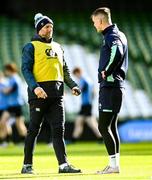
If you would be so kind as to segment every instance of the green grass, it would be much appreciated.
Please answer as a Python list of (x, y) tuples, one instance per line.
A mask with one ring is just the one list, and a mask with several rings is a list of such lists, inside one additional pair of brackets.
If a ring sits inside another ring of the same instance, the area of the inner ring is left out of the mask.
[(23, 160), (23, 146), (15, 146), (11, 144), (6, 148), (0, 148), (0, 179), (17, 179), (15, 180), (24, 179), (22, 180), (31, 179), (39, 179), (62, 180), (99, 180), (97, 179), (104, 180), (152, 180), (152, 143), (123, 144), (121, 144), (121, 156), (120, 160), (121, 168), (121, 174), (97, 175), (95, 171), (102, 169), (107, 165), (108, 161), (108, 157), (105, 148), (104, 144), (98, 144), (95, 142), (82, 142), (71, 145), (67, 145), (67, 151), (69, 162), (75, 166), (81, 168), (83, 172), (82, 174), (57, 174), (58, 166), (53, 149), (49, 147), (45, 144), (37, 144), (34, 155), (34, 169), (36, 173), (35, 175), (23, 175), (19, 173), (21, 169)]

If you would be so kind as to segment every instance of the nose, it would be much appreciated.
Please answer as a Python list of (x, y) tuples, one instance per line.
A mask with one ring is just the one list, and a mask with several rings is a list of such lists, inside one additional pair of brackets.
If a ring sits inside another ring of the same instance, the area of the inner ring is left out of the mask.
[(47, 31), (52, 32), (53, 30), (53, 28), (51, 27), (47, 29), (49, 30)]

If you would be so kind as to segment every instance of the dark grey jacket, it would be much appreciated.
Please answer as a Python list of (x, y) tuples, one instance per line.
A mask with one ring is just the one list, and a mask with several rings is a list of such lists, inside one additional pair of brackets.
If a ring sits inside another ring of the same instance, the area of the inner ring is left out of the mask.
[[(98, 72), (98, 80), (100, 84), (100, 87), (107, 87), (111, 86), (116, 87), (123, 87), (124, 85), (124, 79), (125, 79), (128, 67), (128, 46), (126, 37), (124, 33), (120, 31), (116, 25), (117, 24), (113, 24), (105, 29), (102, 33), (103, 35), (103, 41), (101, 49), (100, 56)], [(106, 76), (106, 80), (102, 79), (101, 72), (104, 71), (105, 71)]]

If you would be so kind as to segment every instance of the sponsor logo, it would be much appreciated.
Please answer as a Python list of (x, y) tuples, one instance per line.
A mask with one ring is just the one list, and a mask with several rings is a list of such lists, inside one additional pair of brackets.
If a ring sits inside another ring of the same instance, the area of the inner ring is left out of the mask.
[(36, 108), (34, 109), (38, 112), (40, 112), (40, 108)]
[(55, 52), (51, 49), (47, 49), (46, 48), (45, 53), (49, 58), (57, 58), (57, 53)]

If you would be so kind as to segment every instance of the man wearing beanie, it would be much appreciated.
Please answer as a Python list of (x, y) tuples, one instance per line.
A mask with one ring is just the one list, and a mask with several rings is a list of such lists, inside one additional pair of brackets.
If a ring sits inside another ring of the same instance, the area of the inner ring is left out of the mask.
[(28, 98), (30, 113), (30, 119), (27, 136), (25, 140), (24, 155), (24, 163), (22, 168), (21, 173), (26, 174), (33, 174), (33, 153), (35, 142), (40, 130), (41, 125), (43, 121), (44, 117), (46, 117), (51, 127), (53, 145), (58, 162), (59, 166), (59, 173), (78, 173), (82, 171), (75, 168), (68, 163), (67, 158), (64, 141), (64, 131), (65, 115), (63, 103), (64, 83), (72, 90), (73, 95), (78, 96), (81, 92), (78, 86), (72, 79), (67, 65), (64, 59), (63, 51), (59, 43), (53, 41), (52, 37), (53, 31), (53, 21), (48, 17), (39, 13), (36, 14), (34, 19), (35, 21), (36, 35), (32, 38), (31, 42), (27, 43), (23, 48), (22, 53), (22, 65), (21, 69), (28, 86)]

